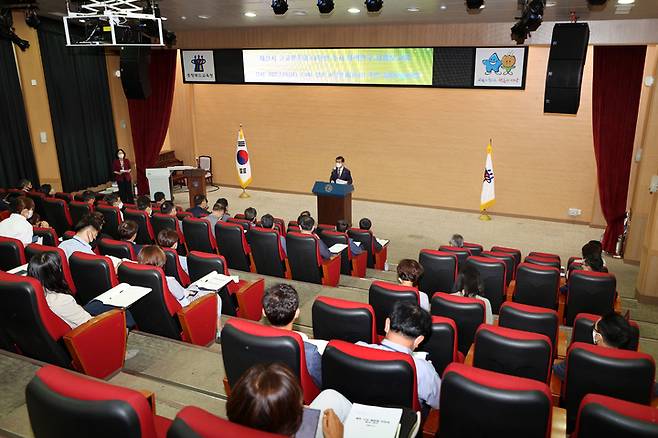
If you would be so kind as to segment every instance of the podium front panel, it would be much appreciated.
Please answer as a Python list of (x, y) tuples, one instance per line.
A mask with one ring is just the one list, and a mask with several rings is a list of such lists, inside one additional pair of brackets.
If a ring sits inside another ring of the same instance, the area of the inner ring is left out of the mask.
[(343, 219), (347, 221), (351, 226), (352, 222), (352, 212), (351, 203), (352, 205), (351, 192), (343, 197), (329, 196), (317, 196), (318, 223), (327, 224), (336, 224), (337, 221)]

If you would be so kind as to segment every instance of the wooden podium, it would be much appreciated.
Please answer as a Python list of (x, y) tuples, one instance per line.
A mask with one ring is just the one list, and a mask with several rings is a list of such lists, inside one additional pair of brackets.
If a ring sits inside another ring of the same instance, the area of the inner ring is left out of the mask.
[(194, 169), (183, 170), (183, 175), (187, 181), (187, 185), (189, 192), (189, 197), (190, 207), (194, 207), (194, 197), (197, 195), (201, 195), (206, 196), (206, 180), (205, 178), (206, 172), (204, 169), (194, 168)]
[(318, 223), (335, 225), (338, 220), (345, 219), (351, 226), (352, 222), (352, 194), (354, 187), (349, 184), (338, 184), (320, 181), (317, 181), (314, 185), (312, 192), (316, 195), (317, 199)]

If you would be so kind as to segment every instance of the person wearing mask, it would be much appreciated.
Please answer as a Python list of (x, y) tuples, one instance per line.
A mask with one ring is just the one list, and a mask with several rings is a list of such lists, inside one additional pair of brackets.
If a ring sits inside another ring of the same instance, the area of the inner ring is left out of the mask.
[(484, 303), (485, 307), (486, 324), (493, 324), (493, 317), (491, 305), (489, 300), (481, 295), (484, 291), (484, 285), (481, 280), (479, 271), (474, 266), (466, 266), (459, 274), (455, 283), (453, 295), (474, 298), (478, 299)]
[[(364, 250), (360, 246), (356, 244), (352, 238), (348, 237), (348, 241), (350, 249), (353, 255), (357, 255), (361, 254)], [(347, 221), (341, 219), (337, 221), (336, 226), (336, 232), (346, 233), (349, 228), (349, 225)]]
[(137, 222), (130, 220), (128, 220), (123, 222), (118, 226), (117, 233), (120, 240), (128, 243), (132, 245), (134, 249), (134, 254), (138, 255), (143, 246), (135, 243), (139, 228)]
[(448, 243), (449, 243), (449, 246), (460, 248), (463, 248), (464, 240), (463, 236), (459, 234), (453, 234), (451, 238)]
[(337, 156), (335, 162), (335, 167), (332, 171), (330, 177), (330, 182), (340, 184), (352, 184), (353, 182), (350, 170), (344, 166), (345, 159), (341, 156)]
[(118, 149), (116, 155), (117, 158), (113, 161), (113, 166), (112, 168), (119, 191), (119, 195), (124, 203), (133, 204), (134, 200), (131, 175), (131, 165), (130, 161), (126, 156), (124, 149)]
[(208, 201), (205, 195), (196, 195), (193, 200), (195, 206), (188, 209), (187, 208), (187, 212), (191, 213), (196, 218), (203, 218), (209, 215), (211, 213), (207, 210), (208, 206)]
[(225, 221), (225, 218), (228, 218), (228, 215), (226, 214), (226, 210), (224, 205), (218, 201), (213, 206), (211, 213), (205, 219), (209, 221), (212, 234), (215, 236), (215, 225), (220, 221)]
[(385, 337), (380, 344), (368, 344), (361, 341), (355, 344), (377, 349), (402, 353), (412, 356), (416, 367), (417, 386), (418, 398), (421, 403), (423, 412), (427, 412), (429, 407), (439, 410), (439, 398), (441, 381), (433, 365), (426, 360), (413, 355), (413, 353), (429, 334), (431, 326), (431, 318), (430, 313), (413, 303), (397, 301), (385, 323)]
[[(293, 322), (298, 319), (300, 313), (299, 306), (299, 297), (297, 292), (293, 286), (281, 283), (270, 287), (266, 290), (262, 298), (263, 314), (272, 326), (284, 330), (293, 331)], [(310, 342), (308, 336), (300, 332), (295, 332), (299, 334), (304, 342), (304, 350), (307, 370), (313, 381), (318, 388), (322, 388), (321, 356), (316, 345)]]
[[(177, 232), (173, 230), (169, 229), (163, 229), (158, 233), (157, 240), (158, 245), (162, 248), (169, 248), (175, 251), (177, 251), (179, 244), (179, 237)], [(178, 255), (179, 262), (182, 268), (185, 272), (189, 274), (187, 262), (187, 257)]]
[(145, 195), (140, 195), (137, 199), (137, 204), (136, 202), (137, 208), (138, 210), (146, 212), (149, 217), (151, 217), (153, 212), (151, 204), (151, 201), (149, 197)]
[[(359, 222), (359, 228), (360, 230), (369, 231), (371, 230), (372, 224), (371, 220), (368, 218), (362, 218)], [(373, 237), (375, 249), (378, 252), (382, 250), (383, 248), (381, 244), (376, 240), (374, 233), (373, 232)]]
[(77, 251), (89, 254), (94, 254), (93, 246), (95, 246), (96, 240), (104, 224), (104, 218), (102, 214), (97, 211), (84, 215), (75, 227), (76, 234), (70, 239), (62, 241), (58, 247), (64, 251), (68, 260), (73, 253)]
[[(29, 221), (33, 217), (35, 205), (31, 198), (24, 196), (19, 196), (11, 199), (9, 206), (11, 213), (9, 217), (0, 222), (0, 236), (16, 239), (21, 241), (25, 246), (37, 241), (34, 235), (33, 226)], [(36, 224), (37, 227), (50, 227), (46, 221), (41, 221)]]
[[(274, 217), (270, 214), (266, 214), (262, 216), (261, 221), (261, 227), (267, 229), (274, 229)], [(283, 250), (284, 254), (287, 254), (287, 249), (285, 236), (281, 235), (279, 235), (281, 246)]]
[(122, 222), (123, 220), (123, 210), (124, 206), (122, 201), (121, 200), (116, 194), (112, 193), (112, 194), (105, 195), (104, 200), (108, 206), (117, 207), (119, 210), (119, 216)]
[[(418, 289), (418, 282), (424, 271), (423, 267), (415, 260), (411, 259), (403, 259), (398, 263), (397, 268), (398, 281), (401, 285), (411, 287)], [(420, 307), (426, 311), (430, 311), (429, 297), (427, 293), (419, 290)]]
[[(302, 216), (299, 221), (300, 231), (302, 234), (313, 235), (316, 228), (315, 224), (315, 220), (310, 216)], [(317, 242), (320, 254), (323, 259), (326, 260), (331, 259), (332, 255), (325, 243), (321, 239), (317, 238)]]
[[(166, 276), (165, 280), (170, 293), (172, 294), (182, 307), (186, 307), (195, 300), (207, 295), (210, 291), (192, 289), (196, 286), (190, 286), (190, 289), (185, 289), (178, 281), (175, 277), (170, 276)], [(164, 269), (166, 262), (166, 256), (164, 252), (159, 246), (153, 245), (145, 245), (138, 254), (138, 264), (155, 266)], [(218, 296), (217, 323), (217, 331), (218, 337), (221, 330), (221, 315), (222, 301)], [(190, 292), (196, 292), (192, 295)]]

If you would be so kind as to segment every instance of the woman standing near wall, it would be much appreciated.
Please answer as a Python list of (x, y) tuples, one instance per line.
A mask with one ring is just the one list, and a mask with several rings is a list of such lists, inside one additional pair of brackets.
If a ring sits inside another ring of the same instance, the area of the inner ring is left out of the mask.
[(126, 157), (125, 151), (122, 149), (118, 149), (116, 154), (117, 158), (113, 163), (113, 170), (119, 191), (119, 195), (123, 202), (129, 204), (133, 204), (134, 202), (131, 177), (131, 163)]

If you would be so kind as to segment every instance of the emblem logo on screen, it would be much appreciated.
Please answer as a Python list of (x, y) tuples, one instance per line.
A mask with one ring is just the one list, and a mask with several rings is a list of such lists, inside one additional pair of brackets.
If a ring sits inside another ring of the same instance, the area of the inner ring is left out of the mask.
[(329, 193), (333, 191), (333, 186), (330, 184), (326, 184), (325, 187), (325, 192), (328, 192)]
[(204, 65), (207, 61), (205, 60), (203, 55), (195, 55), (191, 61), (191, 62), (194, 66), (194, 72), (198, 72), (203, 73), (204, 71)]
[(182, 59), (185, 81), (188, 82), (209, 82), (213, 83), (216, 81), (214, 59), (214, 54), (212, 50), (182, 50)]

